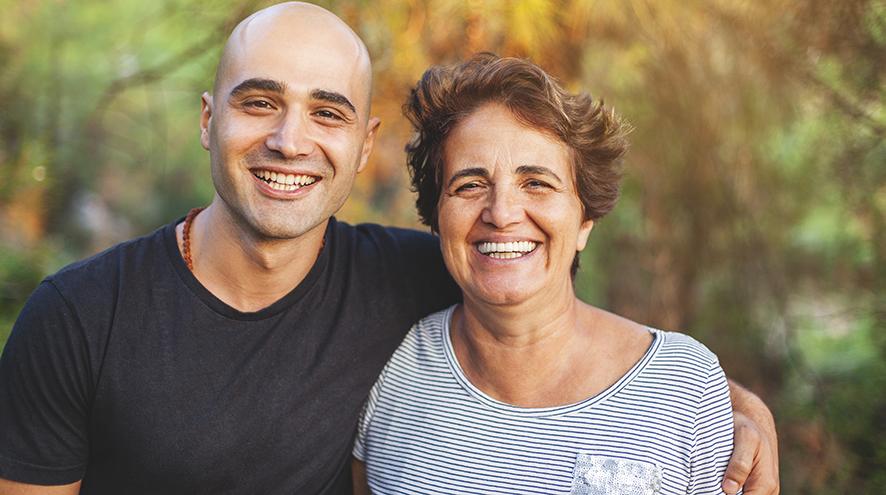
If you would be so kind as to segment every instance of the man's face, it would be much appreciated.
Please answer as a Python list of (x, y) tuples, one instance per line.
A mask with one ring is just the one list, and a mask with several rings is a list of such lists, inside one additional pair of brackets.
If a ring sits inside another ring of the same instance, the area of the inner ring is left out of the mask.
[(204, 94), (201, 124), (201, 144), (210, 151), (212, 176), (217, 193), (225, 207), (239, 226), (260, 239), (291, 239), (325, 227), (327, 220), (340, 209), (350, 192), (356, 175), (366, 164), (378, 122), (368, 118), (369, 92), (368, 60), (354, 39), (317, 22), (302, 26), (279, 22), (259, 20), (234, 33), (226, 51), (213, 95)]

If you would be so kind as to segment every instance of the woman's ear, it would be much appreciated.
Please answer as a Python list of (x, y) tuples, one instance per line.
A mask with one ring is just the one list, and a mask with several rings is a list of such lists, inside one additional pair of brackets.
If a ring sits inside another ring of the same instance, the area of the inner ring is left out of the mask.
[(594, 224), (594, 220), (585, 220), (581, 225), (578, 233), (577, 240), (576, 250), (580, 252), (584, 249), (587, 243), (590, 233), (593, 228)]

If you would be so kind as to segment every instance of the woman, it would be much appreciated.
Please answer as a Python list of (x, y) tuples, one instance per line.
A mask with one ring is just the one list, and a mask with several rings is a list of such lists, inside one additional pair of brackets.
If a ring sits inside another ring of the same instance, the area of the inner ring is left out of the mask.
[(726, 380), (714, 354), (687, 336), (653, 330), (584, 303), (574, 295), (573, 280), (578, 258), (596, 221), (613, 208), (618, 192), (617, 163), (626, 150), (626, 127), (614, 113), (584, 94), (569, 95), (538, 67), (524, 60), (482, 55), (459, 66), (430, 68), (411, 94), (406, 110), (418, 134), (407, 148), (420, 216), (439, 235), (445, 263), (463, 292), (463, 303), (423, 319), (414, 327), (382, 373), (365, 407), (355, 450), (355, 483), (367, 482), (374, 493), (574, 493), (591, 494), (718, 493), (732, 447), (732, 416)]

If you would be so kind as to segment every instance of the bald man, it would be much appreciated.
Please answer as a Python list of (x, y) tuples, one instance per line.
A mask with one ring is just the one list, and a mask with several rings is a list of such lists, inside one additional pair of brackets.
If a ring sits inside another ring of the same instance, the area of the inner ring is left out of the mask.
[[(349, 457), (359, 410), (377, 375), (413, 322), (456, 301), (458, 291), (445, 272), (435, 240), (426, 234), (372, 225), (349, 226), (334, 219), (369, 157), (380, 121), (370, 117), (371, 65), (365, 46), (347, 25), (326, 10), (308, 4), (285, 3), (262, 10), (241, 22), (230, 35), (219, 64), (213, 91), (202, 96), (201, 143), (209, 151), (215, 195), (210, 205), (153, 232), (63, 269), (41, 282), (19, 317), (0, 362), (0, 479), (0, 493), (277, 493), (326, 494), (350, 493)], [(754, 450), (764, 444), (754, 440), (736, 447)], [(750, 407), (749, 412), (766, 416), (766, 408)], [(744, 431), (763, 431), (747, 421)]]

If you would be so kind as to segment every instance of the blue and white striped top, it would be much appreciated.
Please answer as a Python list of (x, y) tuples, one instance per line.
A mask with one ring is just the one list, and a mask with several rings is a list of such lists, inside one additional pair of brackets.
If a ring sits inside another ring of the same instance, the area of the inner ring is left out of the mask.
[(366, 463), (368, 483), (374, 494), (442, 494), (465, 493), (488, 494), (721, 494), (720, 485), (732, 450), (733, 422), (727, 382), (715, 355), (697, 341), (682, 334), (651, 330), (654, 340), (643, 357), (620, 380), (592, 398), (570, 405), (542, 408), (520, 408), (495, 400), (475, 387), (466, 378), (455, 357), (448, 332), (453, 307), (424, 318), (413, 327), (376, 382), (362, 415), (353, 455)]

